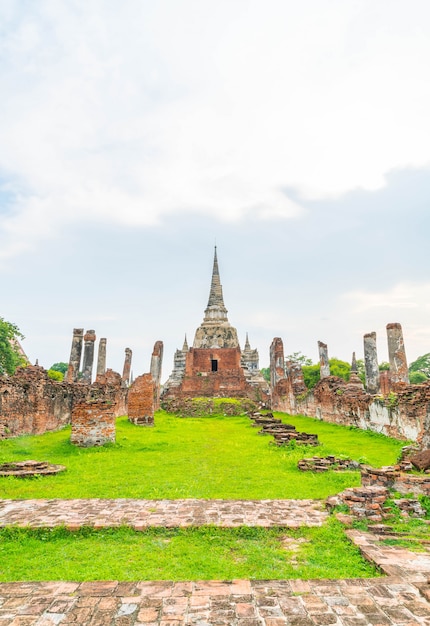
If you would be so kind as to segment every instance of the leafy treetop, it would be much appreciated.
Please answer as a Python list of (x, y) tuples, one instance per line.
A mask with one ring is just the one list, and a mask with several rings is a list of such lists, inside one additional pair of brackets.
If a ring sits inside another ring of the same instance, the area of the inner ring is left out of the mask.
[(0, 375), (13, 375), (17, 367), (25, 364), (25, 360), (22, 355), (17, 344), (18, 339), (24, 339), (24, 336), (16, 325), (7, 321), (0, 317)]

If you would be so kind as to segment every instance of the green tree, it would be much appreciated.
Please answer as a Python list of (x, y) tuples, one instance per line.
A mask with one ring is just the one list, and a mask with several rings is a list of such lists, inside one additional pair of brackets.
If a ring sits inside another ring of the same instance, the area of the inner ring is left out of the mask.
[(59, 382), (63, 381), (64, 377), (64, 375), (62, 372), (55, 370), (52, 368), (50, 368), (47, 372), (48, 377), (53, 380), (59, 381)]
[(317, 383), (320, 379), (320, 364), (314, 365), (307, 365), (302, 367), (305, 385), (306, 385), (308, 389), (312, 389)]
[(349, 381), (351, 368), (350, 364), (344, 361), (340, 360), (336, 358), (331, 358), (333, 359), (329, 359), (330, 373), (332, 376), (336, 376), (345, 380), (345, 381)]
[(379, 371), (388, 371), (390, 370), (390, 366), (389, 362), (383, 361), (382, 362), (378, 364), (380, 365), (378, 367)]
[(25, 360), (20, 352), (17, 342), (20, 339), (24, 339), (23, 335), (15, 324), (8, 322), (1, 317), (0, 318), (0, 375), (13, 375), (17, 367), (25, 364)]
[(312, 364), (312, 360), (304, 355), (299, 351), (300, 352), (295, 352), (290, 355), (287, 355), (286, 358), (287, 361), (293, 361), (299, 363), (303, 366), (311, 366)]
[(430, 353), (425, 354), (425, 355), (418, 357), (415, 361), (410, 364), (409, 369), (409, 373), (420, 372), (424, 374), (426, 378), (430, 378)]
[[(330, 375), (339, 377), (347, 381), (349, 380), (351, 367), (349, 363), (343, 361), (336, 358), (329, 359)], [(302, 367), (304, 377), (304, 381), (309, 390), (314, 387), (320, 379), (320, 364), (312, 365)]]
[(270, 382), (270, 367), (266, 367), (268, 368), (262, 368), (261, 367), (260, 372), (265, 380), (268, 382)]
[(64, 375), (67, 373), (68, 369), (68, 364), (64, 362), (59, 362), (53, 364), (50, 369), (61, 373)]
[(414, 371), (409, 374), (409, 379), (411, 384), (419, 384), (429, 379), (427, 377), (422, 371)]

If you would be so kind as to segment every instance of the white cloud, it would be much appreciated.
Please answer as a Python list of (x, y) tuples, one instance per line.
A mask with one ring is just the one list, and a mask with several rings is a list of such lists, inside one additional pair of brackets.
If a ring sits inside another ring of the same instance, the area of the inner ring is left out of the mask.
[(425, 312), (430, 311), (430, 283), (423, 284), (405, 283), (399, 283), (386, 291), (374, 292), (370, 292), (355, 290), (347, 293), (343, 295), (343, 299), (351, 303), (354, 311), (357, 313), (362, 313), (377, 309), (385, 309), (388, 314), (392, 310), (403, 312), (404, 309), (416, 309)]
[(283, 194), (284, 187), (296, 187), (306, 197), (336, 196), (357, 187), (375, 189), (384, 185), (384, 176), (395, 167), (430, 165), (429, 144), (421, 139), (430, 134), (430, 84), (425, 79), (430, 59), (430, 7), (427, 0), (413, 0), (412, 5), (396, 0), (308, 0), (302, 3), (280, 0), (205, 3), (189, 0), (180, 3), (125, 0), (119, 9), (116, 2), (72, 0), (66, 4), (42, 0), (35, 5), (2, 3), (0, 17), (3, 27), (0, 49), (2, 100), (0, 104), (0, 173), (3, 179), (12, 180), (19, 197), (2, 223), (0, 234), (2, 257), (15, 255), (40, 240), (51, 236), (71, 220), (101, 220), (145, 227), (176, 211), (192, 211), (211, 214), (223, 220), (292, 218), (302, 215), (302, 208)]

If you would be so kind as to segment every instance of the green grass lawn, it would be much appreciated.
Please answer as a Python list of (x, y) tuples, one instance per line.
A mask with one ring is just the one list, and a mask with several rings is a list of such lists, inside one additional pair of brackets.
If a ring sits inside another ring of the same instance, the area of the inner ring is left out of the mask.
[(70, 445), (70, 428), (38, 436), (25, 436), (0, 442), (0, 463), (28, 459), (45, 460), (66, 465), (67, 471), (56, 476), (30, 479), (0, 478), (0, 498), (169, 498), (229, 498), (252, 499), (291, 498), (323, 498), (359, 484), (359, 472), (315, 474), (298, 472), (297, 461), (304, 456), (335, 454), (342, 455), (377, 466), (394, 463), (403, 443), (374, 433), (330, 424), (309, 418), (279, 414), (286, 422), (294, 424), (299, 430), (318, 434), (322, 445), (315, 448), (308, 447), (286, 448), (270, 445), (272, 437), (259, 435), (247, 417), (232, 417), (214, 416), (202, 418), (179, 418), (161, 411), (155, 415), (155, 426), (151, 428), (135, 426), (124, 417), (118, 419), (116, 444), (98, 448), (83, 449)]
[(141, 533), (128, 528), (97, 530), (85, 528), (77, 532), (69, 532), (63, 528), (30, 530), (15, 528), (0, 529), (0, 581), (63, 580), (87, 581), (94, 580), (170, 580), (332, 578), (370, 577), (379, 575), (375, 568), (362, 558), (357, 548), (347, 540), (339, 523), (333, 518), (322, 528), (304, 528), (295, 530), (278, 528), (268, 529), (243, 527), (235, 529), (208, 527), (184, 529), (149, 529)]

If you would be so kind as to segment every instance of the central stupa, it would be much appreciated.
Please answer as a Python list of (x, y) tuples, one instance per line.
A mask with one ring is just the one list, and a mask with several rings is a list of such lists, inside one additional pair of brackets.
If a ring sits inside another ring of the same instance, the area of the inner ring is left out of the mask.
[(228, 312), (224, 304), (222, 286), (220, 280), (216, 246), (215, 249), (211, 285), (208, 303), (203, 321), (196, 331), (193, 344), (193, 348), (239, 348), (239, 343), (236, 329), (230, 325), (227, 316)]
[(207, 397), (246, 397), (255, 398), (268, 391), (267, 384), (259, 373), (257, 350), (252, 350), (247, 337), (244, 351), (242, 352), (239, 343), (236, 329), (229, 324), (223, 296), (218, 264), (217, 251), (215, 246), (211, 285), (208, 302), (203, 321), (196, 330), (193, 345), (190, 349), (185, 338), (182, 350), (177, 350), (174, 359), (174, 368), (171, 375), (163, 387), (162, 398)]

